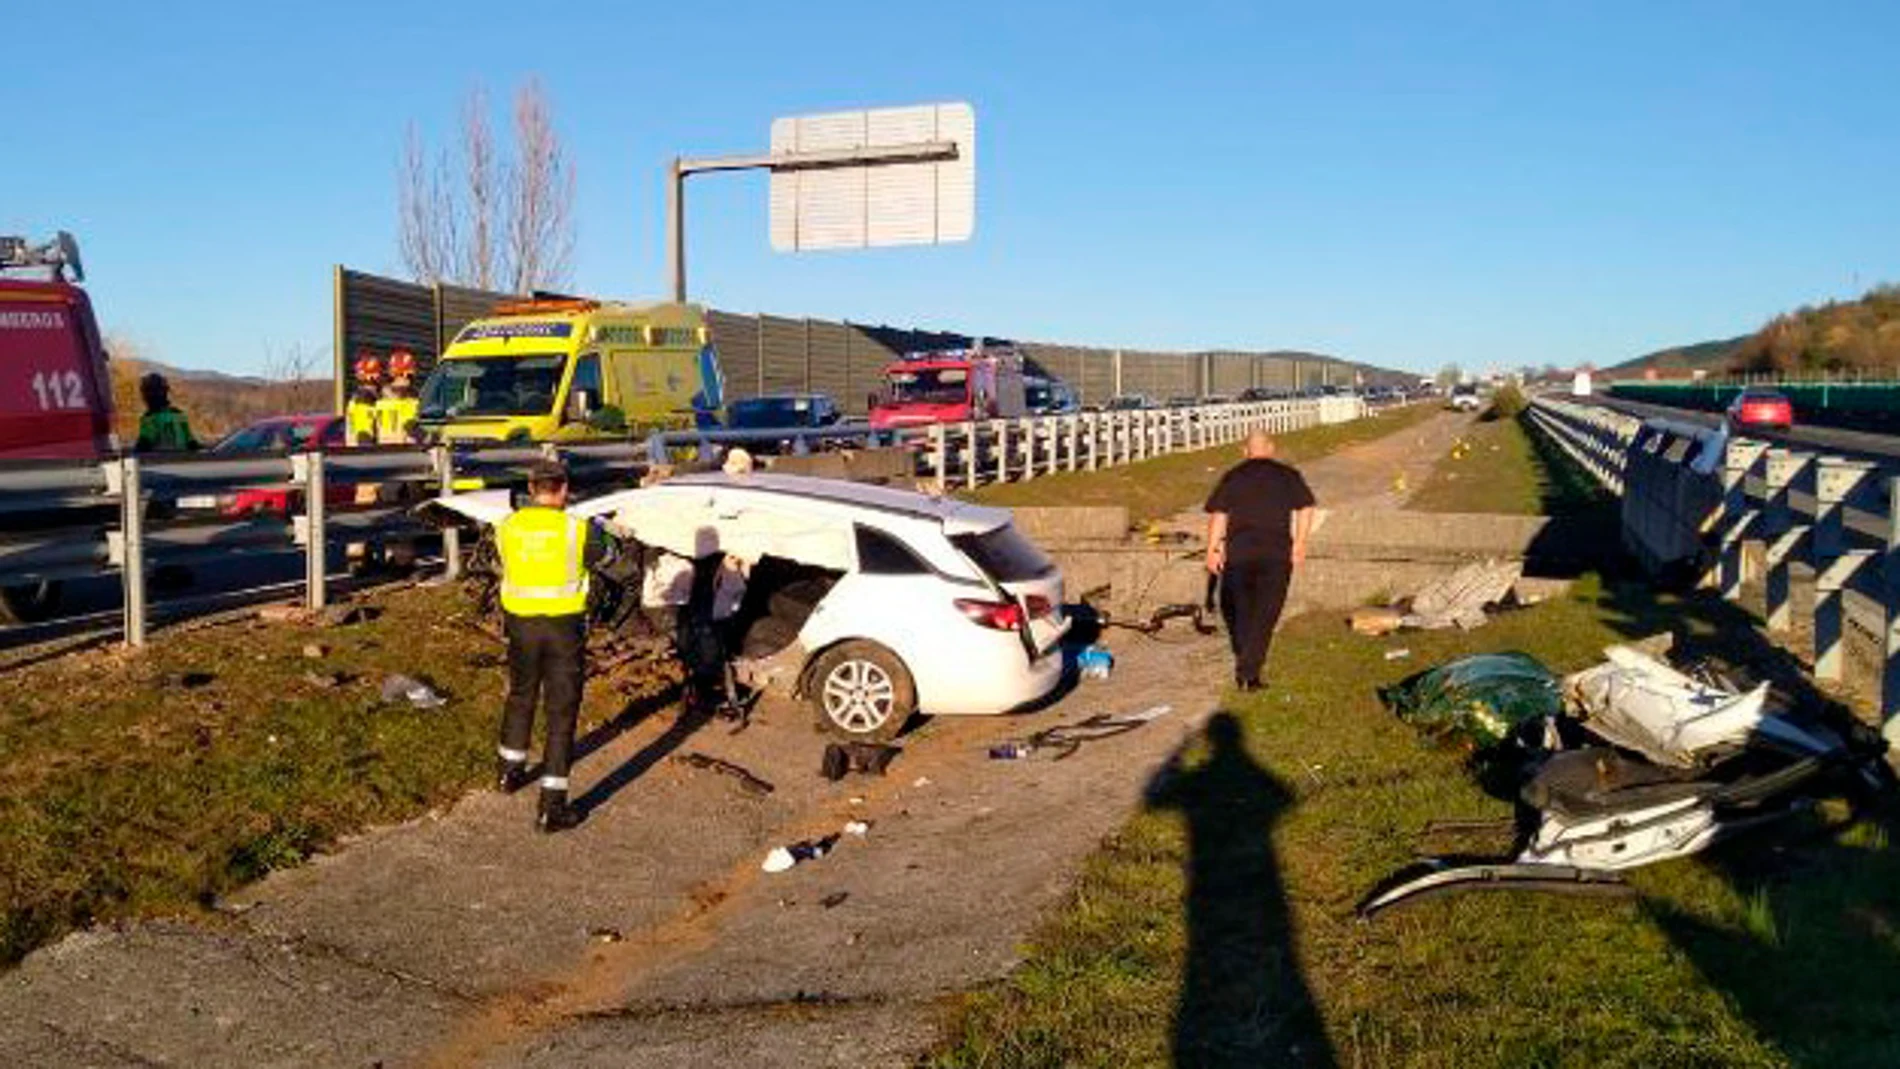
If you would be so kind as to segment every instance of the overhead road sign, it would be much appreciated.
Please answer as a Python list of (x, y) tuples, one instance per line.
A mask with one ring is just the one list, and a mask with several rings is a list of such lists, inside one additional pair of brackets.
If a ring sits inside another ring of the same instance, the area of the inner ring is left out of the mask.
[(832, 152), (867, 161), (884, 150), (932, 146), (936, 151), (911, 157), (898, 154), (873, 162), (775, 168), (771, 178), (770, 227), (772, 246), (780, 252), (958, 242), (970, 239), (975, 223), (975, 118), (970, 105), (956, 103), (845, 112), (777, 119), (771, 129), (772, 154), (787, 159), (804, 159)]
[(763, 169), (772, 172), (770, 230), (773, 247), (785, 251), (966, 241), (974, 231), (974, 113), (968, 104), (952, 103), (848, 112), (778, 119), (772, 125), (771, 150), (764, 154), (700, 158), (676, 157), (668, 163), (667, 207), (668, 257), (672, 299), (686, 301), (684, 183), (689, 174)]

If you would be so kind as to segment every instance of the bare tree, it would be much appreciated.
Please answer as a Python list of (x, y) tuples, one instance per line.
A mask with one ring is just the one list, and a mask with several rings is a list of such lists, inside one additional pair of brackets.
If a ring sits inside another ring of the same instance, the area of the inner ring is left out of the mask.
[(445, 155), (429, 159), (416, 126), (410, 123), (399, 169), (399, 248), (405, 266), (413, 279), (428, 284), (449, 280), (457, 274), (456, 260), (459, 254), (459, 226), (454, 199), (448, 187), (448, 163)]
[(499, 174), (493, 135), (489, 121), (486, 91), (478, 85), (471, 90), (464, 103), (461, 131), (463, 159), (464, 200), (462, 207), (467, 238), (458, 272), (461, 280), (480, 289), (494, 289), (503, 272), (498, 256), (500, 250), (497, 241), (503, 222), (496, 217), (503, 207), (500, 188), (507, 176)]
[(503, 157), (491, 128), (486, 93), (478, 86), (465, 98), (459, 128), (459, 157), (452, 161), (446, 151), (431, 156), (412, 125), (399, 168), (399, 248), (410, 277), (423, 283), (454, 282), (489, 290), (504, 288), (521, 293), (563, 287), (569, 278), (574, 240), (572, 213), (575, 185), (574, 171), (555, 128), (547, 96), (538, 82), (530, 80), (515, 96), (512, 156)]
[(511, 287), (516, 292), (561, 287), (569, 277), (574, 238), (572, 219), (574, 176), (554, 127), (547, 98), (538, 80), (530, 80), (517, 91), (514, 110), (516, 158), (509, 192), (511, 200), (508, 258), (512, 268)]

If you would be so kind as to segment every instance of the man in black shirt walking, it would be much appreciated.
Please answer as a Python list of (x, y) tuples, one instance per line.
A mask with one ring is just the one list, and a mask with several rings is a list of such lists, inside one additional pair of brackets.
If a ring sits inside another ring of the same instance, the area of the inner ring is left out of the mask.
[(1292, 573), (1304, 559), (1313, 519), (1314, 496), (1297, 469), (1272, 459), (1275, 449), (1272, 437), (1257, 430), (1246, 439), (1244, 461), (1224, 474), (1208, 500), (1207, 569), (1220, 577), (1221, 608), (1235, 659), (1236, 684), (1244, 691), (1259, 690), (1272, 632), (1283, 609)]

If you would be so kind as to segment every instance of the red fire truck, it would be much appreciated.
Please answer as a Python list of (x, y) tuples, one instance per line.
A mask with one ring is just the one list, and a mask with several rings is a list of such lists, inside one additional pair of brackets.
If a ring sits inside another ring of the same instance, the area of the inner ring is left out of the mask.
[(1019, 353), (1009, 347), (912, 353), (884, 368), (884, 389), (873, 396), (869, 415), (872, 428), (887, 429), (930, 424), (1023, 416), (1027, 411), (1023, 360)]
[(69, 233), (60, 232), (55, 240), (36, 246), (19, 237), (0, 236), (0, 461), (47, 458), (89, 458), (112, 452), (112, 391), (103, 347), (87, 294), (75, 284), (84, 278), (77, 245)]

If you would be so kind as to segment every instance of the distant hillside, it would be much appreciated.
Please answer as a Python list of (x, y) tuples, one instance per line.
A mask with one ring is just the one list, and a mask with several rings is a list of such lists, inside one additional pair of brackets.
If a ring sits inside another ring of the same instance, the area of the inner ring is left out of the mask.
[(128, 443), (135, 437), (142, 409), (137, 382), (144, 374), (155, 371), (168, 377), (173, 403), (186, 413), (195, 435), (206, 444), (253, 421), (268, 416), (330, 409), (333, 401), (331, 380), (327, 378), (278, 383), (261, 378), (175, 368), (163, 364), (122, 357), (111, 360), (117, 433)]
[(1900, 369), (1900, 284), (1877, 287), (1858, 300), (1807, 306), (1779, 316), (1741, 344), (1730, 360), (1735, 371), (1812, 371), (1877, 370), (1890, 375)]
[(1654, 368), (1659, 371), (1706, 370), (1713, 374), (1726, 370), (1731, 356), (1752, 336), (1744, 335), (1737, 337), (1703, 342), (1651, 352), (1607, 369), (1610, 374), (1640, 374), (1643, 370)]

